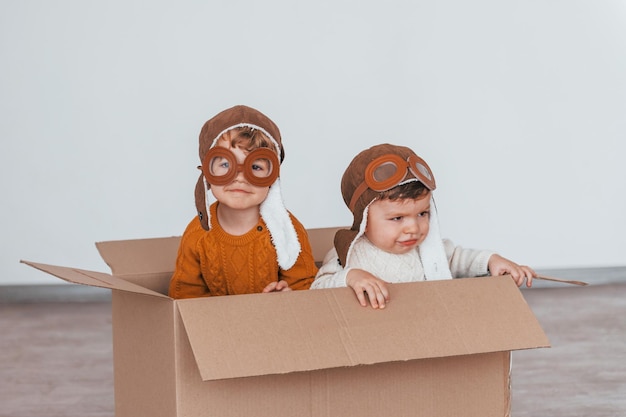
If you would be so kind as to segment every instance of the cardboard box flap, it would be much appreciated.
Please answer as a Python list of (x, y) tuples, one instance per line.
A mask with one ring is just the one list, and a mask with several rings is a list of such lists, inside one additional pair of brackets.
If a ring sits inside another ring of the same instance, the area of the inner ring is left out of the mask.
[(542, 347), (550, 346), (547, 338), (512, 279), (507, 277), (497, 277), (397, 284), (390, 285), (391, 301), (385, 309), (376, 310), (359, 306), (351, 289), (345, 288), (179, 300), (178, 307), (203, 380), (214, 380), (390, 362)]
[(98, 242), (97, 241), (96, 246), (102, 258), (111, 269), (113, 275), (121, 276), (138, 275), (144, 275), (156, 273), (173, 272), (179, 244), (180, 240), (180, 236), (175, 237), (155, 238)]
[(50, 265), (21, 260), (21, 262), (37, 269), (55, 276), (71, 283), (79, 284), (97, 287), (121, 290), (123, 291), (161, 297), (168, 298), (167, 296), (121, 279), (106, 273), (78, 269), (74, 268)]

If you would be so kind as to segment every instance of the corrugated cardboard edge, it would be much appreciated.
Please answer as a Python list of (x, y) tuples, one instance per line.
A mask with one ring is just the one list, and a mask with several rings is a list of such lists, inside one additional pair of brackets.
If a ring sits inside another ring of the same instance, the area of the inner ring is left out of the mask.
[(505, 413), (506, 413), (504, 417), (511, 417), (512, 405), (512, 356), (513, 355), (509, 354), (508, 367), (508, 371), (505, 375), (505, 392), (509, 393), (505, 398), (504, 407)]

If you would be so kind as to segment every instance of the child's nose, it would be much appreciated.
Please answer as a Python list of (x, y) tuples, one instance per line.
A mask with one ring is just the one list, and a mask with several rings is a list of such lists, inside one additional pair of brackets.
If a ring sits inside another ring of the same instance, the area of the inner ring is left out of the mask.
[(241, 182), (245, 181), (245, 179), (244, 174), (242, 169), (237, 168), (237, 174), (235, 178), (236, 181), (240, 181)]
[(414, 234), (419, 232), (420, 228), (419, 221), (416, 219), (407, 219), (407, 221), (405, 224), (404, 233), (410, 234)]

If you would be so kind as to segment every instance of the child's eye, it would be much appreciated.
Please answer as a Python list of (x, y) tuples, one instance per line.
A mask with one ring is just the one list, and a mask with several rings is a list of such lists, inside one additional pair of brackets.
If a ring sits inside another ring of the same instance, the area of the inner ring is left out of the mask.
[(429, 217), (430, 213), (430, 211), (423, 211), (425, 212), (421, 212), (418, 216), (419, 217)]
[(391, 221), (398, 221), (402, 220), (403, 216), (398, 216), (390, 218)]
[(213, 175), (221, 176), (226, 174), (229, 170), (230, 169), (230, 165), (227, 159), (221, 158), (214, 158), (211, 162), (210, 166), (210, 170)]
[(266, 171), (270, 169), (270, 165), (269, 161), (263, 159), (259, 159), (252, 162), (251, 166), (252, 170), (257, 171)]

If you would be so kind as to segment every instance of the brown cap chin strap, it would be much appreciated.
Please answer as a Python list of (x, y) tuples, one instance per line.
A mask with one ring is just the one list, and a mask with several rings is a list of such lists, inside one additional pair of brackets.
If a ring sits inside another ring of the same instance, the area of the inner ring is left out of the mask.
[(204, 230), (210, 230), (209, 217), (209, 213), (206, 212), (208, 208), (206, 206), (206, 192), (210, 192), (205, 188), (204, 177), (201, 173), (196, 184), (194, 193), (196, 210), (201, 224)]
[(339, 261), (342, 267), (346, 267), (347, 261), (347, 256), (351, 245), (355, 239), (358, 234), (358, 231), (349, 229), (343, 229), (337, 231), (334, 238), (334, 245), (337, 252)]

